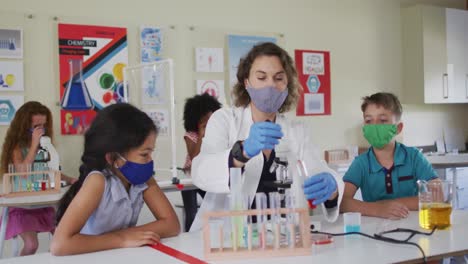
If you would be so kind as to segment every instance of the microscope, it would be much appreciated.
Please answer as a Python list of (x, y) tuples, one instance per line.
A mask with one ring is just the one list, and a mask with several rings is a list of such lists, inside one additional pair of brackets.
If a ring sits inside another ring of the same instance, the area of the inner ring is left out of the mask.
[[(58, 171), (60, 171), (60, 165), (59, 156), (54, 146), (52, 145), (50, 137), (46, 136), (42, 136), (40, 139), (40, 143), (38, 153), (42, 153), (42, 155), (43, 159), (37, 159), (33, 162), (37, 162), (46, 163), (49, 170)], [(54, 177), (54, 173), (49, 173), (49, 177), (53, 178)], [(53, 181), (51, 181), (51, 185), (55, 185)], [(51, 186), (49, 187), (53, 188), (56, 186)]]

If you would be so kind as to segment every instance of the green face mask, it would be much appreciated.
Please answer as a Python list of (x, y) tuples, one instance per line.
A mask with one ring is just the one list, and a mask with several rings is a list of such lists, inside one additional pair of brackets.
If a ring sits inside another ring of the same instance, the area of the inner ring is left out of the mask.
[(364, 136), (369, 143), (374, 147), (381, 149), (391, 141), (397, 133), (397, 124), (367, 124), (362, 127)]

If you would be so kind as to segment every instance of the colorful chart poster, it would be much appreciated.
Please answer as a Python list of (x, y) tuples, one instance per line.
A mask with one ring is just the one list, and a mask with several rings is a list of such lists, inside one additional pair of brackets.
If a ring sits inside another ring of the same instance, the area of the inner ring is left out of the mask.
[(23, 91), (24, 89), (23, 61), (0, 61), (0, 91)]
[(21, 59), (23, 56), (23, 38), (21, 29), (0, 29), (0, 58), (10, 58)]
[(207, 93), (212, 96), (217, 98), (217, 99), (221, 104), (225, 104), (226, 102), (225, 98), (224, 85), (224, 80), (197, 80), (197, 94), (200, 94)]
[(60, 89), (61, 107), (61, 134), (83, 134), (89, 126), (97, 111), (113, 103), (128, 101), (124, 98), (123, 77), (123, 69), (128, 63), (127, 38), (127, 32), (126, 28), (85, 25), (58, 24), (59, 50)]
[(162, 28), (156, 27), (142, 26), (140, 32), (141, 62), (153, 62), (161, 59), (161, 54), (163, 50), (163, 32)]
[(0, 125), (9, 125), (14, 117), (18, 109), (23, 105), (24, 101), (24, 96), (2, 96), (4, 95), (0, 96)]
[(236, 78), (237, 70), (238, 66), (241, 59), (249, 52), (251, 48), (257, 44), (267, 42), (271, 42), (276, 43), (277, 39), (272, 37), (254, 36), (229, 35), (228, 38), (229, 67), (229, 81), (230, 87), (233, 87), (237, 81), (237, 76)]
[(196, 61), (195, 59), (196, 65), (196, 72), (224, 72), (224, 67), (223, 48), (196, 48), (195, 51)]
[(331, 115), (331, 93), (330, 58), (330, 53), (327, 51), (295, 50), (295, 59), (298, 76), (299, 81), (303, 88), (303, 90), (300, 94), (299, 101), (297, 106), (296, 113), (299, 116), (314, 115)]

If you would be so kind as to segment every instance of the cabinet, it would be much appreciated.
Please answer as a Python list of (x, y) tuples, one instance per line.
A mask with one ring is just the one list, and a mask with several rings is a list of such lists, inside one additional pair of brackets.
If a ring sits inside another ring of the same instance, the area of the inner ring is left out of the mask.
[(402, 35), (403, 57), (403, 95), (402, 102), (407, 103), (468, 103), (468, 11), (431, 6), (414, 6), (402, 9)]

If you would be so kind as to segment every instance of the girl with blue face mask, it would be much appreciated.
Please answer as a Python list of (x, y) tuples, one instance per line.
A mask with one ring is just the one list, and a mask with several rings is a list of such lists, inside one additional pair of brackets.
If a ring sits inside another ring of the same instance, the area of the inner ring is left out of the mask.
[[(234, 101), (234, 107), (221, 109), (213, 113), (208, 122), (199, 155), (192, 162), (192, 176), (194, 184), (201, 189), (207, 191), (197, 216), (192, 225), (191, 230), (201, 229), (201, 215), (206, 211), (228, 210), (227, 205), (227, 195), (230, 191), (229, 180), (229, 168), (243, 168), (242, 195), (246, 197), (252, 197), (258, 192), (268, 193), (279, 191), (275, 185), (276, 173), (269, 171), (276, 156), (275, 149), (281, 141), (287, 142), (290, 138), (292, 129), (291, 124), (283, 114), (293, 108), (298, 99), (300, 86), (292, 59), (285, 50), (273, 43), (264, 43), (254, 46), (240, 62), (237, 73), (237, 82), (233, 89)], [(323, 205), (327, 220), (334, 221), (338, 215), (338, 207), (339, 201), (338, 190), (343, 183), (339, 179), (335, 179), (330, 173), (322, 173), (316, 177), (310, 177), (304, 184), (304, 191), (306, 198), (314, 200), (315, 205)], [(255, 201), (250, 203), (255, 207)]]
[[(57, 214), (58, 225), (50, 247), (53, 255), (67, 255), (85, 253), (116, 248), (141, 246), (158, 242), (160, 238), (168, 237), (177, 235), (180, 231), (178, 219), (168, 200), (157, 184), (153, 177), (154, 165), (152, 158), (157, 134), (157, 130), (151, 119), (143, 112), (128, 104), (121, 103), (109, 106), (99, 112), (85, 135), (85, 141), (79, 180), (71, 186), (60, 202)], [(146, 203), (151, 212), (157, 220), (141, 226), (136, 225), (143, 203)]]

